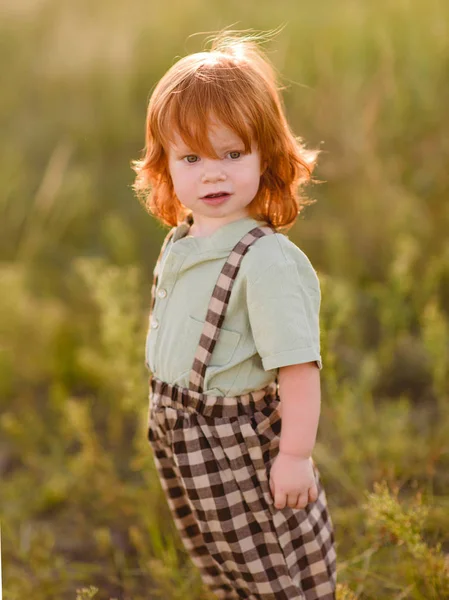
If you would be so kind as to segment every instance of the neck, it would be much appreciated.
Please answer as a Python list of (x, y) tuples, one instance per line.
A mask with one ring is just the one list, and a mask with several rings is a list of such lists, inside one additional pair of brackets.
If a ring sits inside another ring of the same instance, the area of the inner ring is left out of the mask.
[(236, 217), (226, 219), (228, 220), (216, 219), (210, 219), (205, 222), (200, 219), (202, 218), (194, 217), (194, 221), (189, 230), (189, 235), (196, 237), (208, 237), (215, 233), (219, 229), (224, 226), (233, 222), (249, 217), (249, 213), (243, 213)]

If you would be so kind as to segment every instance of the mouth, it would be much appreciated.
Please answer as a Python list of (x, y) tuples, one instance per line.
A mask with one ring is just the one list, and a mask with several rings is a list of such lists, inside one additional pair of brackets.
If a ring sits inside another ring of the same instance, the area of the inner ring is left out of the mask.
[(205, 202), (209, 204), (217, 204), (222, 202), (228, 199), (231, 195), (231, 193), (225, 192), (219, 192), (215, 193), (212, 193), (202, 197), (201, 199)]
[(222, 192), (211, 193), (206, 195), (201, 198), (203, 199), (209, 199), (222, 197), (226, 196), (230, 196), (230, 193), (222, 191)]

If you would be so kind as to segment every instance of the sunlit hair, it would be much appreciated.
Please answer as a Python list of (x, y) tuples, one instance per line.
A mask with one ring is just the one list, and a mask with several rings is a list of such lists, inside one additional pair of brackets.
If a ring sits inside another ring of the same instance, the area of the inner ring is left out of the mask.
[(175, 193), (169, 171), (167, 152), (176, 132), (194, 153), (218, 159), (208, 137), (208, 128), (212, 120), (217, 120), (235, 132), (243, 142), (246, 152), (251, 152), (251, 141), (257, 144), (261, 157), (261, 165), (267, 165), (261, 176), (258, 192), (248, 207), (250, 216), (267, 222), (277, 228), (291, 227), (304, 205), (314, 202), (300, 195), (300, 187), (309, 182), (319, 152), (305, 149), (301, 138), (294, 136), (287, 122), (274, 68), (261, 51), (254, 36), (237, 36), (224, 32), (213, 39), (211, 50), (188, 55), (174, 64), (157, 84), (151, 96), (147, 110), (145, 148), (143, 159), (132, 161), (132, 167), (137, 174), (132, 187), (150, 213), (167, 225), (176, 226), (191, 211), (182, 205)]

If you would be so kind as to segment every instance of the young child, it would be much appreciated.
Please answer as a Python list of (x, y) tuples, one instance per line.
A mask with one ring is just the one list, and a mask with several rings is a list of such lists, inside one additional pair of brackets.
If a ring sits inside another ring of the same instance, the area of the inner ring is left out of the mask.
[(210, 50), (189, 55), (176, 62), (157, 84), (149, 102), (146, 125), (146, 146), (143, 160), (134, 161), (136, 194), (143, 195), (149, 212), (171, 228), (164, 241), (154, 272), (149, 330), (146, 343), (146, 364), (151, 372), (148, 435), (159, 477), (182, 541), (207, 586), (221, 599), (335, 600), (336, 558), (333, 527), (318, 470), (311, 456), (316, 437), (320, 408), (320, 289), (318, 277), (307, 256), (278, 229), (292, 226), (305, 202), (297, 197), (298, 186), (310, 179), (317, 152), (307, 152), (288, 127), (273, 68), (260, 49), (256, 38), (223, 34), (216, 37)]

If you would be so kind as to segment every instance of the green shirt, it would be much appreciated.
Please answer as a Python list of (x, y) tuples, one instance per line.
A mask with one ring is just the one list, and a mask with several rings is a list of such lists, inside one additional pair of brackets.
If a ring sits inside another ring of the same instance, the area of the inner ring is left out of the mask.
[[(321, 370), (319, 315), (321, 297), (318, 277), (307, 256), (284, 234), (276, 233), (261, 237), (251, 247), (243, 259), (233, 286), (225, 318), (205, 376), (204, 389), (205, 394), (231, 396), (242, 395), (265, 386), (275, 379), (279, 367), (315, 361)], [(190, 372), (214, 286), (229, 253), (239, 240), (252, 229), (267, 223), (247, 217), (223, 226), (207, 237), (185, 236), (185, 224), (179, 225), (166, 248), (160, 264), (154, 307), (146, 341), (145, 357), (147, 366), (156, 377), (168, 383), (188, 388)]]

